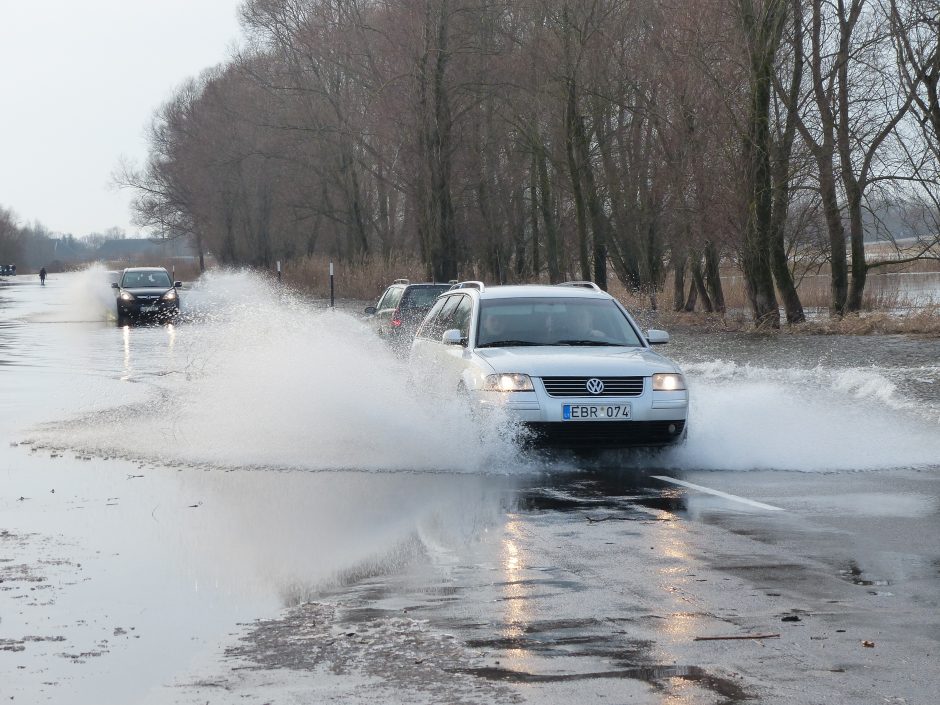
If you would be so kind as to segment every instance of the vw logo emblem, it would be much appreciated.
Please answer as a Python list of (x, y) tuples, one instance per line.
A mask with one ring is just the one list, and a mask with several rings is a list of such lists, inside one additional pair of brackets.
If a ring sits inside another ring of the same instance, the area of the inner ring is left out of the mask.
[(594, 378), (590, 378), (586, 383), (587, 391), (594, 395), (597, 395), (602, 393), (604, 389), (604, 384), (600, 379)]

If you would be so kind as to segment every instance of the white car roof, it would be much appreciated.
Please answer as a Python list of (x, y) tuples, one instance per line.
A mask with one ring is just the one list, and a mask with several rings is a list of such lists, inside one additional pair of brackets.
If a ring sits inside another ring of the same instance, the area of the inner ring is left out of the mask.
[[(608, 299), (612, 298), (607, 292), (576, 286), (537, 285), (502, 285), (500, 286), (486, 287), (484, 291), (479, 293), (481, 300), (492, 299), (517, 298), (581, 298)], [(475, 291), (471, 287), (459, 291)]]

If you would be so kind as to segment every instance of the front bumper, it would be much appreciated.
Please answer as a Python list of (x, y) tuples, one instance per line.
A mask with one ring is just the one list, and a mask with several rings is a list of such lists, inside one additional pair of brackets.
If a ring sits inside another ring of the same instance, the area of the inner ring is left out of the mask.
[(582, 450), (651, 447), (659, 447), (675, 444), (684, 438), (685, 420), (673, 421), (635, 421), (567, 423), (559, 422), (536, 422), (523, 424), (527, 430), (522, 439), (525, 444), (549, 448), (576, 449)]
[(179, 313), (179, 299), (171, 301), (143, 301), (135, 300), (129, 301), (119, 300), (117, 306), (117, 312), (120, 317), (150, 318), (164, 318), (174, 316)]
[[(648, 378), (641, 394), (635, 396), (613, 397), (565, 397), (549, 396), (539, 378), (533, 378), (534, 390), (530, 392), (475, 392), (474, 396), (483, 409), (502, 409), (523, 425), (528, 431), (523, 440), (531, 445), (574, 449), (656, 447), (674, 444), (685, 438), (689, 398), (687, 390), (667, 392), (653, 392)], [(629, 420), (565, 420), (564, 405), (609, 406), (630, 404), (631, 414)]]

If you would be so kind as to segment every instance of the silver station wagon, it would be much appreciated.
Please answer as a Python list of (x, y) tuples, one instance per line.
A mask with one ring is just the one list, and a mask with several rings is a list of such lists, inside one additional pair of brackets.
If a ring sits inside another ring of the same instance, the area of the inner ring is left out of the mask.
[(652, 346), (669, 342), (665, 331), (651, 330), (643, 333), (623, 305), (591, 282), (571, 282), (564, 285), (519, 285), (487, 287), (481, 282), (462, 282), (439, 297), (420, 326), (412, 345), (411, 362), (416, 369), (467, 397), (481, 408), (503, 407), (529, 428), (528, 441), (540, 446), (576, 449), (650, 447), (674, 444), (685, 438), (689, 397), (682, 371), (673, 361), (653, 351)]

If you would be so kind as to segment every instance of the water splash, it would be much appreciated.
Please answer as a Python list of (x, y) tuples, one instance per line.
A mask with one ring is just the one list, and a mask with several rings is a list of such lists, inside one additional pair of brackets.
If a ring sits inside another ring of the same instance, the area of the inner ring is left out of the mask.
[(407, 368), (354, 316), (325, 308), (249, 273), (214, 273), (189, 294), (188, 317), (194, 322), (173, 327), (171, 336), (162, 327), (125, 329), (126, 381), (147, 383), (154, 391), (144, 404), (116, 405), (111, 411), (47, 428), (52, 437), (65, 435), (93, 453), (238, 467), (255, 466), (321, 470), (390, 470), (504, 471), (518, 457), (508, 418), (478, 419), (451, 395), (440, 395), (413, 382)]
[(940, 440), (938, 412), (931, 404), (915, 401), (901, 392), (886, 371), (873, 368), (769, 368), (718, 360), (686, 366), (692, 400), (688, 443), (668, 454), (668, 463), (689, 469), (781, 469), (805, 471), (862, 470), (890, 467), (936, 467), (940, 461)]
[[(100, 375), (117, 368), (120, 381), (145, 388), (131, 394), (127, 387), (100, 385), (110, 404), (95, 398), (95, 413), (52, 422), (36, 435), (42, 440), (95, 453), (171, 463), (319, 470), (513, 472), (547, 469), (542, 460), (529, 464), (513, 442), (514, 427), (505, 416), (479, 420), (450, 393), (441, 395), (413, 380), (408, 367), (390, 352), (359, 319), (248, 272), (214, 271), (183, 291), (181, 325), (101, 329), (81, 336)], [(940, 367), (928, 364), (913, 368), (868, 365), (828, 363), (810, 367), (768, 365), (765, 352), (754, 351), (748, 364), (709, 358), (684, 364), (693, 396), (687, 444), (653, 458), (640, 454), (628, 462), (640, 465), (733, 470), (778, 469), (805, 471), (858, 470), (892, 467), (937, 467), (940, 450), (940, 403), (911, 395), (911, 383), (929, 387), (940, 382)], [(93, 287), (92, 300), (107, 290), (105, 269), (97, 268), (75, 275), (70, 290)], [(115, 368), (113, 355), (123, 352), (123, 364)]]

